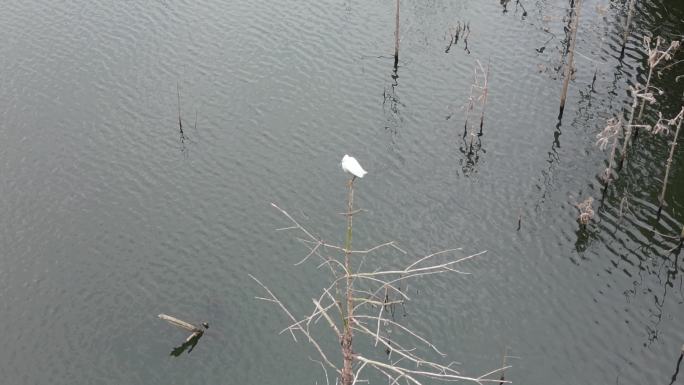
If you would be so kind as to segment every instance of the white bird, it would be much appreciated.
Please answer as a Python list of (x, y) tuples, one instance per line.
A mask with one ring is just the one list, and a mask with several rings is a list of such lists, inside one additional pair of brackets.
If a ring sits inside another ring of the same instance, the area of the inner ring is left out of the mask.
[(368, 173), (363, 169), (359, 163), (355, 158), (345, 154), (342, 160), (341, 165), (343, 170), (351, 174), (355, 177), (363, 178), (363, 176)]

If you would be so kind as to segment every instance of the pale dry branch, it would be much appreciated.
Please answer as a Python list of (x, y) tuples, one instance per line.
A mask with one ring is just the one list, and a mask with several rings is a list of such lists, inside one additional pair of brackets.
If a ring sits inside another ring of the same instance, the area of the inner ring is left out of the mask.
[(310, 322), (316, 318), (322, 315), (322, 311), (326, 311), (335, 305), (334, 303), (329, 305), (324, 308), (321, 308), (317, 300), (313, 300), (316, 305), (315, 309), (312, 314), (303, 319), (299, 320), (292, 324), (281, 330), (278, 334), (281, 334), (287, 331), (293, 330), (297, 328), (301, 327), (302, 324), (306, 324), (308, 329)]
[(452, 249), (448, 249), (436, 252), (425, 256), (419, 259), (415, 262), (408, 266), (407, 269), (409, 269), (418, 264), (428, 259), (438, 255), (450, 252), (456, 251), (460, 251), (463, 249), (461, 248), (454, 248)]
[[(446, 272), (445, 267), (465, 261), (484, 254), (488, 251), (485, 250), (474, 254), (441, 264), (417, 268), (411, 268), (415, 266), (415, 262), (408, 267), (402, 270), (388, 270), (369, 273), (359, 273), (351, 274), (352, 277), (373, 277), (385, 275), (407, 275), (404, 279), (410, 276), (414, 276), (418, 273), (441, 272)], [(440, 253), (435, 253), (430, 256), (439, 254)]]
[[(444, 373), (448, 373), (456, 375), (460, 374), (459, 372), (447, 366), (436, 363), (423, 358), (413, 353), (416, 349), (415, 348), (407, 349), (403, 347), (394, 340), (391, 344), (380, 338), (381, 343), (391, 352), (398, 354), (403, 359), (411, 362), (418, 366), (427, 366)], [(362, 324), (357, 322), (355, 329), (372, 337), (375, 336), (373, 332)]]
[(278, 210), (289, 219), (293, 222), (294, 226), (293, 227), (300, 230), (306, 234), (310, 239), (315, 240), (316, 240), (316, 237), (315, 237), (308, 231), (303, 227), (292, 217), (291, 217), (289, 213), (282, 209), (274, 203), (271, 203), (272, 206)]
[(330, 385), (328, 374), (327, 370), (325, 366), (321, 361), (317, 360), (315, 360), (309, 357), (309, 361), (310, 360), (319, 364), (322, 368), (324, 372), (326, 380), (326, 385)]
[[(382, 318), (382, 315), (384, 311), (385, 307), (384, 303), (380, 308), (379, 314), (377, 318), (377, 324), (375, 342), (374, 346), (378, 347), (377, 346), (379, 338), (380, 330), (380, 326)], [(388, 289), (386, 287), (385, 290), (385, 298), (387, 298)], [(362, 316), (357, 315), (356, 317), (357, 319), (361, 317)]]
[(334, 305), (334, 304), (327, 307), (325, 309), (321, 307), (321, 305), (314, 299), (312, 299), (313, 302), (315, 306), (327, 321), (331, 328), (335, 331), (336, 335), (340, 338), (342, 337), (342, 334), (333, 321), (327, 313), (327, 309), (328, 309)]
[(436, 346), (431, 343), (426, 339), (422, 337), (408, 328), (392, 320), (383, 318), (370, 316), (360, 315), (356, 315), (355, 318), (360, 319), (377, 319), (377, 321), (382, 322), (388, 323), (399, 328), (417, 339), (428, 346), (437, 353), (442, 356), (447, 356), (439, 350), (438, 350)]
[[(479, 383), (491, 383), (495, 382), (502, 383), (510, 383), (510, 381), (504, 380), (483, 378), (481, 377), (470, 377), (437, 372), (414, 370), (369, 359), (360, 355), (355, 356), (359, 361), (364, 362), (372, 366), (383, 368), (396, 373), (401, 376), (410, 379), (412, 383), (419, 385), (423, 384), (413, 376), (421, 376), (438, 380), (452, 382), (463, 380)], [(501, 370), (509, 368), (501, 368)]]
[[(305, 335), (310, 343), (314, 346), (325, 363), (332, 368), (339, 372), (339, 369), (333, 364), (329, 360), (316, 340), (312, 337), (308, 331), (304, 329), (300, 324), (295, 328)], [(297, 320), (287, 308), (283, 304), (272, 292), (268, 287), (251, 274), (248, 274), (250, 278), (251, 278), (256, 282), (271, 296), (272, 300), (278, 304), (281, 309), (295, 324)], [(296, 341), (293, 331), (292, 333), (293, 337)]]
[(293, 265), (296, 266), (297, 266), (305, 262), (308, 258), (314, 254), (323, 243), (319, 241), (314, 248), (312, 248), (310, 252), (301, 260), (298, 262)]
[(362, 370), (366, 367), (367, 363), (363, 363), (356, 371), (354, 375), (354, 380), (352, 384), (353, 385), (357, 384), (358, 378)]

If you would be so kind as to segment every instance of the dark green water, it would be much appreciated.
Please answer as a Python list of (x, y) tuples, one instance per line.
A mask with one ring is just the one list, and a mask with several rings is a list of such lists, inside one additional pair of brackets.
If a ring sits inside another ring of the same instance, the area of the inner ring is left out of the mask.
[[(674, 39), (684, 34), (684, 8), (680, 1), (638, 1), (628, 45), (620, 55), (624, 2), (584, 1), (578, 38), (575, 76), (562, 122), (557, 119), (568, 1), (523, 1), (527, 14), (512, 1), (505, 10), (497, 0), (402, 2), (399, 70), (393, 70), (394, 2), (387, 0), (318, 2), (278, 1), (4, 1), (0, 17), (0, 295), (0, 384), (309, 384), (326, 382), (311, 348), (278, 333), (288, 322), (278, 309), (253, 298), (263, 293), (247, 274), (259, 277), (296, 311), (306, 311), (325, 279), (312, 265), (293, 267), (307, 251), (286, 233), (273, 231), (288, 224), (269, 204), (275, 202), (327, 239), (339, 241), (344, 235), (345, 177), (338, 164), (345, 152), (357, 157), (370, 173), (357, 183), (356, 202), (369, 211), (356, 219), (355, 243), (360, 247), (394, 238), (412, 257), (450, 247), (488, 254), (459, 267), (472, 274), (435, 277), (414, 282), (403, 322), (432, 339), (468, 374), (476, 375), (497, 367), (506, 346), (514, 357), (506, 377), (518, 384), (669, 384), (684, 340), (683, 257), (671, 252), (675, 241), (658, 234), (678, 235), (684, 221), (684, 150), (677, 148), (663, 217), (656, 219), (657, 200), (670, 138), (640, 135), (619, 178), (602, 199), (599, 175), (608, 157), (593, 144), (608, 118), (629, 107), (628, 86), (646, 80), (646, 55), (640, 39), (649, 30)], [(467, 157), (463, 140), (463, 112), (477, 59), (492, 66), (485, 127), (474, 156)], [(659, 109), (668, 117), (680, 110), (684, 93), (683, 64), (676, 64), (653, 82), (667, 93), (645, 112), (645, 122), (654, 123)], [(156, 318), (160, 312), (212, 325), (193, 352), (174, 359), (168, 354), (186, 335)], [(582, 230), (573, 203), (594, 196), (595, 221)], [(448, 28), (469, 23), (470, 35), (446, 51)], [(177, 83), (181, 91), (182, 137), (178, 128)], [(323, 344), (335, 358), (338, 344), (330, 338)], [(389, 265), (410, 258), (382, 254)], [(596, 5), (608, 6), (601, 16)]]

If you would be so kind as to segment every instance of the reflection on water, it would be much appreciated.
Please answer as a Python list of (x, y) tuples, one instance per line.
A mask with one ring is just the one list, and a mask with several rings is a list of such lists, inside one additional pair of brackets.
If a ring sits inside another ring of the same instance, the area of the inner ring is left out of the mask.
[(385, 117), (385, 130), (391, 133), (392, 138), (397, 135), (403, 122), (403, 118), (401, 114), (400, 108), (406, 107), (401, 102), (399, 97), (397, 94), (397, 90), (399, 83), (398, 66), (395, 65), (390, 76), (391, 80), (390, 84), (383, 91), (383, 99), (382, 106)]

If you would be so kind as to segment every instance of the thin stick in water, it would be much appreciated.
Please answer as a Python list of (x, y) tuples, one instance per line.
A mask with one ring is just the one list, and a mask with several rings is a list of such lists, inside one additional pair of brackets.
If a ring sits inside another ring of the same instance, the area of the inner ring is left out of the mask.
[(684, 119), (684, 106), (679, 114), (673, 120), (678, 120), (677, 128), (675, 132), (674, 138), (671, 144), (669, 156), (666, 162), (666, 169), (661, 192), (659, 199), (658, 218), (665, 203), (665, 197), (670, 170), (673, 160), (674, 153), (677, 143), (677, 141), (681, 126)]
[(574, 8), (574, 16), (571, 29), (571, 41), (566, 65), (564, 73), (564, 80), (560, 103), (559, 119), (562, 118), (565, 106), (568, 88), (574, 61), (574, 55), (576, 43), (576, 36), (577, 32), (582, 0), (578, 0)]

